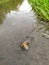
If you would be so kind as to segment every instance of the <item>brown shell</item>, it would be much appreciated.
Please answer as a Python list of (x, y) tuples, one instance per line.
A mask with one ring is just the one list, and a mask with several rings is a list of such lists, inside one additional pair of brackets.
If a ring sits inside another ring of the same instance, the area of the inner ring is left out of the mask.
[(23, 43), (22, 42), (20, 46), (22, 47), (20, 48), (27, 49), (24, 47), (29, 46), (29, 42), (25, 41)]

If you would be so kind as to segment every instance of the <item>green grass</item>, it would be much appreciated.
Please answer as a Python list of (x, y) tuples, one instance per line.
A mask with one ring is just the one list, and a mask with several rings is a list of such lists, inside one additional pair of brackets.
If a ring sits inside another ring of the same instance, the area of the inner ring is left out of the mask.
[(29, 0), (30, 5), (31, 4), (33, 10), (34, 8), (34, 11), (38, 14), (40, 18), (44, 20), (49, 21), (49, 0)]

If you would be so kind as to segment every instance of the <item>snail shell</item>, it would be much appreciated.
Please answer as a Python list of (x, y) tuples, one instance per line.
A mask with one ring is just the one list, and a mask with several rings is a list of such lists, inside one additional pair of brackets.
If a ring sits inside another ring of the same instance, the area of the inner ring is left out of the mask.
[(29, 48), (29, 42), (27, 41), (23, 41), (25, 42), (21, 43), (21, 48), (24, 49), (28, 50)]

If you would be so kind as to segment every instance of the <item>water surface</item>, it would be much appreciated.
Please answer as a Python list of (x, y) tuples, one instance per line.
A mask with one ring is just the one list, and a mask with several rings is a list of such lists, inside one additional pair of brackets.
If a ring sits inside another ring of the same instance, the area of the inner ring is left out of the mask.
[[(7, 4), (4, 4), (0, 9), (0, 65), (48, 65), (49, 63), (49, 38), (47, 39), (48, 38), (43, 37), (42, 33), (44, 32), (45, 34), (44, 30), (46, 29), (47, 31), (49, 27), (48, 28), (47, 24), (38, 19), (36, 13), (33, 11), (31, 6), (30, 5), (27, 0), (22, 1), (22, 0), (19, 1), (19, 0), (18, 1), (14, 0), (13, 0)], [(20, 48), (20, 43), (21, 45), (22, 41), (27, 40), (27, 36), (29, 36), (31, 40), (30, 45), (30, 47), (28, 51), (25, 51)]]

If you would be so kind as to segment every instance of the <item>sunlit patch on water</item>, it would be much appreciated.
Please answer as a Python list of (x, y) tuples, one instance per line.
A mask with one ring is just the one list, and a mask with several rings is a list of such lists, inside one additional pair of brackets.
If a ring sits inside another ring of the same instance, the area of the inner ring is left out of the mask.
[(24, 0), (22, 4), (19, 9), (21, 11), (25, 13), (29, 13), (30, 12), (32, 8), (29, 4), (27, 0)]

